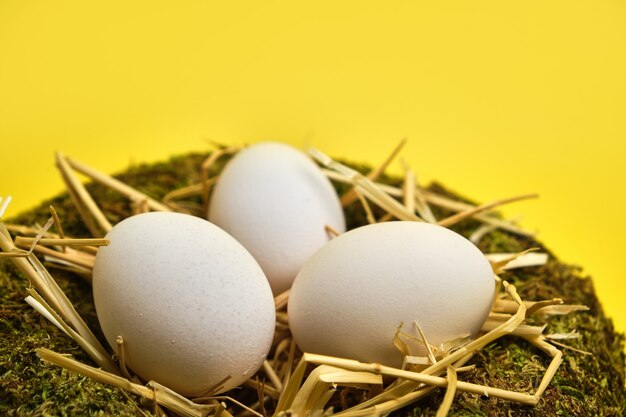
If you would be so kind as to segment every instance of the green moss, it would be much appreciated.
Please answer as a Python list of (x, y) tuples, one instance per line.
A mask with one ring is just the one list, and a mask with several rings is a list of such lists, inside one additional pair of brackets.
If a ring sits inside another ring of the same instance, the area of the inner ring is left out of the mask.
[[(528, 300), (562, 297), (568, 303), (581, 303), (590, 307), (590, 311), (551, 319), (547, 332), (566, 332), (577, 328), (582, 338), (568, 342), (571, 346), (593, 353), (588, 355), (565, 350), (563, 363), (537, 407), (527, 407), (502, 400), (458, 393), (450, 415), (460, 416), (622, 416), (625, 410), (623, 335), (615, 332), (611, 320), (605, 316), (594, 292), (592, 279), (582, 275), (579, 267), (563, 264), (552, 258), (546, 266), (513, 270), (502, 276), (516, 285), (522, 297)], [(47, 322), (23, 302), (27, 283), (8, 260), (0, 260), (0, 415), (16, 416), (39, 415), (152, 415), (150, 407), (138, 409), (139, 401), (115, 389), (41, 362), (33, 352), (36, 347), (45, 347), (72, 355), (81, 362), (92, 363), (76, 344)], [(522, 339), (507, 337), (487, 346), (471, 361), (477, 366), (475, 370), (462, 375), (463, 380), (503, 388), (529, 392), (536, 388), (550, 359)], [(199, 181), (198, 167), (207, 155), (191, 154), (173, 158), (165, 163), (132, 166), (117, 178), (156, 198), (162, 198), (167, 192)], [(68, 233), (78, 237), (89, 235), (67, 196), (61, 195), (12, 220), (23, 224), (44, 223), (48, 217), (47, 205), (54, 204)], [(92, 329), (99, 329), (89, 285), (72, 275), (53, 269), (53, 274)], [(480, 249), (486, 252), (514, 252), (533, 247), (546, 248), (539, 242), (500, 231), (493, 231), (480, 242)], [(130, 213), (130, 204), (119, 195), (96, 184), (90, 184), (88, 188), (102, 206), (110, 221), (116, 223)], [(441, 390), (413, 406), (395, 414), (402, 416), (434, 416), (443, 394)], [(349, 228), (365, 224), (364, 213), (358, 204), (354, 204), (347, 211)], [(479, 224), (470, 219), (453, 228), (467, 237)], [(469, 201), (449, 192), (441, 184), (432, 184), (429, 188), (463, 201)], [(398, 184), (398, 179), (384, 177), (383, 182)], [(450, 213), (437, 209), (434, 213), (440, 218)], [(367, 166), (352, 164), (355, 168), (365, 171)], [(222, 168), (219, 164), (214, 167), (215, 172)], [(345, 190), (345, 186), (337, 186), (340, 192)]]

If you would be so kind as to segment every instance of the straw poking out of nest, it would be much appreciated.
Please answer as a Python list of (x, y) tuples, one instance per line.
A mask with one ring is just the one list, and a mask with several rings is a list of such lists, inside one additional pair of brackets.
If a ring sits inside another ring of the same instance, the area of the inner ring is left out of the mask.
[[(66, 236), (55, 209), (50, 206), (51, 218), (43, 227), (2, 224), (1, 219), (10, 201), (8, 197), (0, 202), (0, 256), (10, 259), (30, 281), (27, 302), (80, 346), (100, 368), (96, 368), (44, 348), (36, 349), (39, 358), (77, 373), (123, 389), (153, 403), (157, 415), (163, 407), (183, 416), (282, 415), (312, 416), (333, 415), (346, 417), (384, 415), (407, 406), (439, 389), (446, 390), (436, 416), (446, 416), (457, 393), (466, 392), (531, 405), (538, 403), (562, 361), (562, 352), (556, 346), (567, 348), (566, 340), (579, 337), (574, 328), (568, 333), (545, 334), (545, 321), (555, 315), (562, 315), (588, 309), (581, 305), (566, 305), (558, 298), (530, 302), (521, 300), (514, 286), (498, 277), (507, 269), (541, 266), (547, 262), (548, 254), (530, 251), (486, 254), (492, 265), (499, 290), (481, 336), (475, 340), (460, 339), (440, 346), (431, 346), (423, 332), (420, 342), (427, 347), (428, 357), (412, 357), (405, 341), (408, 336), (399, 329), (392, 343), (405, 355), (404, 367), (400, 368), (361, 363), (353, 360), (299, 352), (289, 332), (286, 311), (288, 291), (276, 297), (277, 322), (275, 339), (270, 353), (259, 374), (246, 382), (245, 387), (255, 392), (254, 401), (245, 403), (227, 396), (212, 396), (196, 399), (188, 399), (153, 381), (144, 384), (125, 367), (123, 339), (119, 338), (119, 356), (113, 357), (81, 318), (49, 272), (35, 254), (43, 255), (49, 265), (72, 271), (89, 281), (98, 247), (109, 242), (101, 238), (77, 239)], [(309, 154), (323, 167), (323, 171), (331, 180), (350, 186), (341, 199), (344, 206), (359, 202), (369, 223), (391, 220), (425, 221), (449, 227), (470, 218), (483, 224), (469, 238), (476, 243), (491, 231), (498, 229), (524, 236), (532, 235), (514, 224), (488, 213), (495, 207), (535, 195), (520, 196), (477, 206), (460, 202), (422, 188), (410, 168), (406, 167), (402, 186), (396, 187), (375, 182), (402, 147), (402, 142), (382, 165), (365, 175), (313, 149)], [(176, 211), (205, 217), (211, 187), (217, 179), (209, 173), (219, 159), (234, 153), (239, 148), (219, 148), (208, 157), (201, 166), (200, 182), (170, 192), (160, 201), (90, 167), (61, 154), (57, 154), (57, 165), (67, 186), (68, 193), (84, 223), (93, 236), (100, 236), (112, 229), (112, 224), (75, 173), (80, 173), (127, 198), (135, 214), (148, 211)], [(475, 367), (466, 365), (482, 348), (507, 335), (523, 338), (550, 358), (550, 364), (533, 392), (519, 392), (463, 381), (463, 375)], [(442, 207), (455, 213), (447, 217), (437, 219), (431, 206)], [(22, 235), (13, 238), (10, 232)], [(53, 225), (57, 233), (49, 232)]]

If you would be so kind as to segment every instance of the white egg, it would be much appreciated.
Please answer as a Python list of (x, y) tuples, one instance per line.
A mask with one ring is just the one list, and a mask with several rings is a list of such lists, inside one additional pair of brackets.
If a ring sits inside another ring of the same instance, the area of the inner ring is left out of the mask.
[(238, 153), (223, 169), (212, 195), (209, 210), (209, 220), (228, 232), (246, 247), (260, 264), (268, 279), (275, 295), (288, 289), (305, 261), (330, 239), (325, 226), (330, 226), (341, 232), (345, 231), (345, 219), (337, 194), (329, 181), (315, 164), (303, 153), (287, 145), (271, 142), (266, 142), (251, 146)]
[[(396, 366), (401, 364), (402, 356), (391, 342), (399, 325), (403, 323), (403, 332), (419, 338), (415, 322), (422, 328), (429, 343), (434, 346), (464, 336), (476, 336), (490, 311), (495, 291), (495, 282), (491, 266), (482, 253), (469, 241), (455, 232), (439, 226), (415, 222), (387, 222), (362, 227), (348, 232), (334, 239), (318, 251), (303, 267), (294, 282), (288, 304), (289, 325), (297, 344), (304, 351)], [(422, 355), (426, 353), (423, 346), (415, 344), (413, 354)]]
[(187, 396), (203, 395), (226, 377), (230, 377), (223, 385), (222, 392), (239, 385), (252, 376), (262, 364), (271, 346), (275, 324), (275, 312), (272, 293), (263, 272), (250, 254), (234, 239), (221, 229), (205, 220), (184, 214), (158, 212), (133, 216), (117, 224), (106, 236), (111, 243), (98, 251), (93, 276), (93, 294), (98, 318), (107, 341), (117, 351), (116, 338), (122, 335), (127, 366), (145, 380), (153, 380)]

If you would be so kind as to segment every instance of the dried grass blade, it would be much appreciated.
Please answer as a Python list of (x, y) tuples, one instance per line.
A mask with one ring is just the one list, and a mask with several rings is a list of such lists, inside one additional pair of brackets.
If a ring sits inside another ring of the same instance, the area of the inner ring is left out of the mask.
[(117, 355), (118, 359), (119, 367), (123, 376), (132, 381), (132, 377), (126, 365), (126, 353), (125, 344), (123, 336), (118, 335), (116, 339), (117, 349)]
[[(99, 364), (104, 368), (112, 372), (117, 372), (115, 365), (110, 359), (106, 351), (86, 324), (78, 314), (69, 300), (65, 295), (56, 282), (37, 258), (32, 254), (25, 258), (13, 258), (11, 259), (14, 264), (28, 279), (37, 292), (43, 294), (43, 298), (59, 316), (62, 320), (70, 323), (81, 337), (101, 355), (103, 362)], [(14, 247), (13, 242), (2, 233), (0, 233), (0, 248), (5, 251), (11, 251)], [(6, 230), (2, 224), (0, 222), (0, 229)]]
[(155, 400), (155, 395), (153, 390), (141, 385), (133, 383), (122, 377), (100, 369), (89, 366), (68, 357), (44, 348), (39, 348), (35, 350), (38, 357), (47, 362), (54, 364), (63, 368), (91, 378), (100, 382), (118, 387), (137, 395), (139, 395), (149, 400)]
[[(443, 371), (449, 365), (459, 361), (497, 339), (511, 332), (525, 320), (526, 307), (519, 296), (514, 286), (503, 280), (503, 285), (506, 292), (518, 306), (516, 312), (510, 319), (494, 329), (455, 351), (446, 357), (422, 371), (420, 375), (430, 376), (435, 375)], [(378, 396), (353, 407), (356, 410), (371, 407), (379, 403), (401, 397), (418, 388), (423, 381), (411, 381), (409, 377), (404, 379), (408, 379), (387, 390)], [(519, 397), (516, 395), (515, 400), (521, 399), (521, 402), (532, 401), (527, 397)], [(501, 391), (494, 391), (494, 396), (498, 395)]]
[[(538, 336), (542, 334), (546, 327), (546, 325), (540, 326), (535, 326), (520, 324), (513, 330), (510, 334), (518, 336)], [(491, 331), (499, 326), (503, 322), (499, 320), (487, 319), (483, 325), (480, 331), (487, 332)]]
[[(366, 408), (361, 408), (360, 405), (341, 412), (335, 415), (343, 417), (363, 417), (375, 415), (385, 415), (398, 410), (428, 395), (438, 387), (435, 386), (417, 386), (415, 391), (408, 391), (408, 393), (397, 397), (390, 396), (385, 392), (377, 396), (385, 401), (383, 402), (378, 402), (370, 400), (369, 403), (375, 405), (370, 405)], [(473, 354), (468, 354), (453, 364), (456, 367), (461, 367), (473, 357)]]
[[(367, 178), (372, 181), (375, 181), (387, 168), (391, 163), (397, 156), (408, 140), (404, 137), (396, 146), (388, 157), (379, 166), (368, 173), (366, 177)], [(353, 189), (350, 189), (341, 199), (341, 203), (343, 207), (348, 206), (356, 200), (357, 196)]]
[(437, 361), (434, 354), (430, 344), (429, 344), (425, 334), (422, 329), (416, 321), (414, 321), (414, 324), (417, 329), (419, 333), (423, 343), (427, 350), (429, 359), (433, 365), (437, 363)]
[(229, 396), (215, 396), (211, 397), (212, 400), (221, 401), (228, 401), (242, 408), (253, 415), (257, 416), (258, 417), (264, 417), (264, 415), (258, 412), (237, 400)]
[(409, 369), (411, 368), (407, 368), (407, 365), (424, 367), (427, 366), (431, 365), (433, 363), (431, 359), (427, 356), (416, 356), (406, 355), (408, 356), (404, 356), (402, 369)]
[(36, 244), (47, 246), (105, 246), (110, 244), (109, 239), (97, 238), (62, 238), (58, 239), (54, 238), (35, 238), (20, 236), (15, 237), (15, 246), (26, 247)]
[(491, 331), (472, 341), (465, 345), (427, 369), (424, 372), (431, 374), (444, 370), (450, 364), (455, 362), (468, 354), (472, 353), (503, 336), (513, 332), (515, 328), (522, 324), (525, 318), (526, 311), (526, 307), (517, 292), (515, 287), (504, 280), (502, 284), (506, 293), (517, 303), (518, 308), (514, 315), (508, 320)]
[(539, 196), (536, 194), (529, 194), (498, 200), (475, 207), (461, 212), (439, 221), (438, 222), (439, 226), (449, 227), (459, 222), (468, 218), (472, 217), (477, 214), (486, 211), (491, 210), (496, 207), (506, 204), (526, 199), (535, 198)]
[(277, 310), (279, 310), (287, 306), (288, 301), (291, 289), (289, 289), (279, 294), (274, 298), (275, 308)]
[[(428, 190), (422, 190), (425, 201), (439, 207), (456, 212), (461, 212), (470, 210), (476, 208), (476, 206), (455, 200), (449, 198)], [(500, 229), (505, 230), (518, 235), (532, 237), (534, 233), (526, 231), (508, 221), (483, 213), (478, 213), (471, 216), (475, 219), (481, 222), (495, 226)], [(398, 188), (382, 184), (376, 184), (378, 185), (391, 196), (397, 196), (401, 195), (401, 191)]]
[[(29, 227), (24, 225), (5, 223), (3, 223), (4, 227), (9, 231), (15, 234), (28, 235), (36, 236), (40, 231), (42, 227)], [(59, 235), (49, 231), (44, 234), (45, 237), (60, 238), (60, 235)]]
[(369, 204), (357, 187), (356, 188), (355, 186), (354, 191), (358, 198), (366, 214), (366, 218), (367, 218), (369, 224), (373, 224), (376, 223), (376, 220), (369, 205)]
[[(427, 202), (445, 209), (457, 212), (462, 212), (477, 208), (475, 205), (453, 199), (429, 190), (423, 190), (424, 196)], [(494, 225), (501, 229), (525, 236), (533, 236), (534, 234), (524, 230), (514, 225), (509, 221), (501, 219), (485, 213), (478, 213), (473, 216), (475, 219), (485, 223)]]
[(55, 227), (58, 233), (59, 237), (59, 238), (64, 239), (65, 237), (64, 231), (59, 217), (57, 212), (54, 206), (50, 204), (49, 209), (51, 215), (54, 220)]
[(350, 371), (326, 365), (321, 365), (314, 369), (311, 373), (302, 386), (294, 400), (290, 409), (294, 415), (304, 415), (308, 413), (311, 415), (320, 415), (335, 389), (328, 389), (337, 385), (382, 385), (382, 377), (368, 372)]
[(64, 320), (43, 298), (39, 293), (30, 287), (27, 290), (29, 294), (36, 302), (38, 306), (42, 308), (48, 313), (45, 317), (51, 316), (52, 318), (51, 322), (56, 326), (57, 325), (81, 347), (92, 359), (106, 370), (116, 374), (120, 373), (108, 354), (102, 349), (101, 345), (92, 343), (83, 337), (67, 324)]
[(457, 387), (457, 374), (455, 368), (452, 366), (448, 366), (447, 371), (447, 376), (448, 382), (447, 389), (441, 404), (437, 412), (436, 417), (446, 417), (448, 414), (453, 402)]
[(147, 201), (145, 198), (137, 198), (135, 199), (131, 199), (131, 211), (133, 215), (141, 214), (146, 213), (150, 211)]
[(370, 200), (393, 216), (400, 220), (409, 221), (416, 221), (420, 222), (424, 221), (414, 213), (408, 211), (403, 205), (380, 189), (373, 183), (363, 178), (355, 178), (356, 188), (365, 196)]
[(287, 326), (288, 326), (289, 323), (287, 313), (283, 311), (276, 311), (276, 322), (279, 323), (283, 324)]
[(263, 393), (269, 396), (274, 399), (279, 399), (281, 393), (274, 388), (261, 383), (261, 382), (252, 379), (248, 379), (250, 380), (245, 381), (243, 385), (251, 388), (258, 391), (261, 389), (261, 385), (263, 385), (262, 390), (263, 388)]
[(290, 375), (289, 380), (284, 385), (284, 389), (280, 397), (275, 411), (273, 416), (278, 416), (280, 413), (285, 412), (291, 407), (299, 391), (307, 366), (307, 362), (301, 359), (294, 371)]
[(416, 176), (415, 181), (415, 198), (417, 205), (418, 212), (421, 218), (425, 220), (430, 223), (437, 224), (438, 221), (434, 215), (431, 209), (429, 204), (426, 200), (421, 186), (418, 181)]
[(324, 227), (327, 234), (328, 234), (330, 239), (337, 237), (342, 234), (339, 231), (333, 227), (329, 225), (325, 225), (325, 227)]
[(215, 416), (217, 415), (232, 416), (220, 403), (204, 405), (195, 403), (172, 390), (154, 381), (149, 381), (147, 385), (154, 389), (154, 400), (160, 405), (182, 416), (197, 417), (204, 417), (212, 414)]
[[(469, 204), (457, 201), (428, 190), (423, 190), (423, 194), (426, 201), (431, 204), (451, 211), (458, 212), (477, 207)], [(484, 213), (478, 213), (471, 217), (481, 222), (495, 226), (500, 229), (522, 236), (533, 237), (535, 233), (524, 230), (510, 222)], [(322, 172), (330, 179), (342, 183), (351, 184), (352, 181), (331, 169), (322, 169)], [(399, 188), (379, 183), (375, 183), (375, 185), (392, 197), (396, 197), (401, 198), (402, 192)]]
[(593, 355), (593, 353), (579, 349), (573, 347), (563, 343), (557, 341), (550, 338), (551, 335), (547, 335), (547, 339), (548, 338), (550, 343), (556, 345), (565, 349), (571, 350), (581, 354), (589, 356), (589, 355)]
[(382, 385), (383, 381), (381, 375), (378, 375), (367, 372), (362, 372), (346, 371), (340, 368), (336, 368), (335, 370), (329, 369), (325, 372), (321, 373), (319, 379), (321, 381), (339, 385)]
[[(65, 237), (64, 231), (62, 227), (60, 219), (56, 210), (54, 206), (50, 204), (49, 209), (49, 210), (53, 219), (55, 227), (58, 233), (60, 239), (64, 239)], [(64, 252), (66, 251), (66, 247), (62, 245), (62, 251)]]
[(67, 188), (72, 190), (82, 206), (86, 208), (92, 217), (103, 231), (107, 232), (111, 230), (112, 226), (90, 194), (74, 173), (66, 157), (61, 153), (57, 151), (56, 158), (57, 165), (66, 184)]
[[(563, 304), (561, 305), (549, 305), (533, 311), (533, 314), (540, 315), (564, 315), (579, 311), (588, 311), (589, 307), (582, 305), (571, 305)], [(515, 312), (516, 304), (513, 300), (498, 299), (494, 305), (493, 311), (508, 313)], [(538, 302), (528, 301), (523, 302), (527, 308), (531, 308)]]
[(477, 367), (477, 366), (473, 364), (471, 365), (463, 366), (456, 369), (457, 374), (471, 371), (475, 370)]
[[(505, 265), (500, 270), (508, 270), (525, 267), (537, 266), (541, 266), (546, 264), (548, 260), (548, 253), (536, 253), (526, 253), (520, 256), (516, 259), (512, 259)], [(487, 257), (490, 261), (494, 260), (498, 260), (500, 255), (505, 256), (508, 254), (488, 254)]]
[[(175, 200), (186, 198), (199, 195), (202, 195), (203, 189), (203, 183), (197, 183), (191, 185), (174, 190), (166, 194), (163, 198), (163, 202), (168, 205)], [(217, 177), (209, 179), (211, 186), (217, 179)]]
[[(422, 384), (440, 387), (447, 387), (448, 383), (447, 379), (422, 372), (416, 372), (395, 368), (373, 363), (362, 363), (354, 360), (331, 357), (306, 353), (303, 360), (319, 365), (328, 365), (352, 371), (361, 372), (369, 372), (379, 375), (383, 375), (401, 379), (412, 382), (415, 385), (403, 395), (416, 389)], [(460, 381), (459, 380), (456, 387), (461, 391), (482, 395), (486, 395), (531, 405), (535, 405), (538, 401), (533, 395)], [(362, 406), (370, 401), (362, 403), (360, 408), (365, 408), (375, 405), (375, 401), (364, 407)], [(377, 397), (389, 396), (389, 391), (387, 391)], [(391, 400), (400, 396), (391, 396)], [(444, 362), (439, 361), (436, 366)], [(446, 367), (452, 364), (447, 363)]]
[[(29, 244), (29, 248), (28, 253), (29, 255), (32, 254), (39, 241), (41, 240), (43, 236), (49, 229), (52, 225), (53, 224), (53, 220), (51, 217), (37, 235), (32, 240)], [(14, 241), (14, 245), (16, 245), (17, 247), (17, 245)]]
[(412, 212), (418, 211), (417, 212), (421, 218), (430, 223), (436, 224), (437, 221), (424, 197), (416, 176), (414, 172), (407, 164), (403, 162), (405, 174), (402, 189), (402, 199), (403, 203), (408, 210)]
[(469, 344), (472, 340), (471, 335), (467, 334), (468, 335), (463, 335), (449, 341), (442, 343), (437, 349), (440, 356), (444, 356), (451, 352), (456, 350)]
[(93, 255), (86, 254), (70, 253), (66, 252), (66, 253), (61, 252), (42, 246), (38, 245), (34, 247), (34, 252), (38, 253), (58, 259), (62, 260), (74, 265), (93, 270), (95, 259)]
[(477, 245), (484, 236), (493, 231), (497, 229), (497, 226), (490, 224), (484, 224), (479, 227), (469, 236), (469, 240), (476, 245)]
[(29, 253), (25, 251), (14, 251), (12, 252), (0, 252), (0, 258), (13, 258), (20, 257), (24, 258), (29, 256)]
[(10, 205), (12, 198), (11, 196), (7, 196), (4, 200), (2, 196), (0, 196), (0, 220), (1, 220), (7, 210), (9, 205)]
[(323, 394), (319, 395), (319, 399), (315, 402), (311, 404), (310, 410), (306, 410), (310, 417), (322, 417), (329, 414), (329, 412), (325, 412), (324, 408), (329, 401), (335, 393), (337, 389), (332, 385), (331, 388), (327, 389)]
[(494, 253), (485, 255), (490, 262), (495, 274), (498, 274), (507, 269), (511, 269), (528, 266), (537, 266), (544, 265), (548, 259), (547, 253), (531, 253), (540, 249), (538, 248), (530, 248), (521, 252), (512, 254), (506, 253)]
[(317, 410), (312, 408), (317, 405), (318, 408), (321, 399), (326, 398), (331, 384), (323, 382), (319, 380), (320, 373), (324, 371), (324, 367), (316, 367), (309, 375), (295, 397), (288, 411), (292, 415), (297, 416), (301, 416), (315, 413)]
[(554, 333), (545, 335), (546, 339), (551, 342), (554, 340), (563, 340), (578, 339), (582, 336), (575, 330), (574, 330), (567, 333)]
[(282, 367), (281, 372), (284, 372), (283, 383), (283, 387), (286, 387), (290, 381), (292, 374), (291, 370), (292, 370), (294, 364), (295, 358), (296, 346), (295, 339), (291, 338), (289, 345), (289, 348), (287, 360), (284, 364), (283, 369)]
[(394, 346), (402, 355), (402, 356), (406, 358), (406, 357), (411, 355), (411, 352), (409, 347), (407, 343), (400, 337), (401, 333), (401, 330), (403, 326), (402, 322), (397, 328), (396, 332), (392, 340), (392, 342)]
[(405, 164), (404, 166), (405, 174), (402, 188), (403, 194), (403, 203), (407, 209), (412, 212), (416, 212), (416, 206), (420, 206), (421, 204), (416, 202), (415, 192), (416, 186), (416, 179), (414, 173), (409, 166)]
[[(13, 263), (28, 279), (31, 285), (40, 293), (44, 294), (44, 298), (52, 305), (55, 310), (59, 312), (64, 319), (68, 319), (67, 313), (63, 307), (62, 303), (57, 295), (50, 287), (49, 282), (44, 271), (46, 271), (44, 267), (40, 264), (38, 269), (34, 266), (39, 262), (35, 256), (31, 254), (24, 258), (11, 258)], [(0, 223), (0, 230), (4, 231), (0, 235), (0, 248), (5, 252), (12, 252), (15, 248), (13, 242), (8, 234), (2, 223)], [(59, 287), (58, 291), (61, 291)]]
[(64, 261), (56, 259), (52, 257), (48, 257), (44, 256), (44, 266), (73, 273), (84, 279), (87, 282), (92, 283), (92, 271), (86, 268), (76, 266)]
[(131, 200), (142, 199), (146, 199), (148, 205), (152, 210), (159, 211), (171, 211), (170, 208), (143, 193), (112, 177), (96, 170), (74, 159), (66, 157), (68, 164), (74, 169), (84, 175), (101, 184), (122, 194)]
[[(475, 209), (477, 206), (455, 200), (439, 194), (435, 192), (423, 189), (422, 191), (425, 201), (436, 206), (455, 212), (461, 212)], [(501, 219), (485, 213), (479, 213), (472, 216), (475, 219), (481, 222), (495, 226), (500, 229), (508, 231), (515, 234), (532, 237), (534, 233), (526, 231), (506, 220)], [(383, 190), (392, 196), (397, 197), (401, 196), (401, 189), (383, 184), (376, 184)]]
[(258, 407), (263, 417), (269, 417), (266, 409), (265, 404), (269, 397), (265, 396), (264, 384), (262, 384), (257, 391), (257, 395), (259, 399), (256, 403), (251, 406), (252, 408), (256, 408)]
[(536, 302), (530, 307), (527, 310), (526, 316), (528, 317), (540, 310), (547, 307), (557, 305), (563, 305), (563, 300), (559, 298), (555, 298), (551, 300), (547, 300)]
[(66, 330), (62, 324), (51, 314), (47, 308), (33, 297), (34, 296), (28, 295), (24, 300), (36, 311), (42, 315), (56, 327), (62, 331), (68, 336), (71, 337), (71, 336)]
[(66, 184), (66, 189), (71, 200), (73, 204), (80, 216), (82, 220), (84, 225), (88, 228), (92, 236), (98, 236), (102, 235), (102, 231), (93, 217), (85, 206), (75, 190)]
[(538, 401), (544, 393), (559, 367), (562, 362), (562, 352), (558, 349), (545, 341), (544, 337), (540, 336), (538, 337), (525, 337), (525, 339), (552, 357), (552, 359), (541, 381), (539, 386), (536, 390), (534, 396)]
[(391, 399), (382, 403), (370, 407), (365, 409), (355, 409), (354, 407), (335, 414), (332, 416), (341, 417), (360, 417), (385, 416), (394, 411), (396, 411), (432, 393), (438, 387), (430, 386), (426, 386), (424, 387), (400, 397)]
[(262, 365), (263, 370), (267, 376), (274, 386), (278, 391), (282, 391), (283, 387), (282, 383), (279, 378), (275, 371), (271, 366), (267, 360), (265, 360)]
[(552, 306), (544, 307), (534, 312), (534, 314), (541, 315), (566, 315), (578, 311), (588, 311), (591, 309), (587, 306), (583, 305), (554, 305)]
[(323, 165), (333, 170), (342, 175), (357, 188), (367, 198), (400, 220), (415, 221), (424, 221), (413, 213), (409, 212), (402, 204), (390, 196), (373, 182), (358, 172), (333, 160), (329, 157), (316, 149), (311, 149), (309, 152), (313, 158)]

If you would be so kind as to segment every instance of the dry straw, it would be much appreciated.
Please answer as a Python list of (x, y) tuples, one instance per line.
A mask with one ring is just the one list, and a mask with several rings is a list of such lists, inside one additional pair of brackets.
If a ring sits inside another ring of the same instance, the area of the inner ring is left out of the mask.
[[(125, 367), (124, 338), (118, 337), (119, 353), (115, 358), (98, 340), (75, 310), (52, 276), (34, 254), (41, 253), (55, 266), (72, 270), (89, 279), (98, 247), (109, 243), (103, 238), (77, 239), (66, 236), (56, 211), (51, 207), (51, 220), (43, 227), (2, 224), (1, 219), (11, 200), (0, 198), (0, 256), (9, 258), (30, 281), (28, 304), (79, 344), (99, 368), (80, 363), (68, 356), (42, 348), (36, 351), (41, 359), (82, 375), (119, 388), (152, 402), (158, 415), (161, 406), (183, 416), (330, 416), (352, 417), (385, 415), (413, 403), (439, 389), (446, 389), (437, 416), (447, 415), (458, 391), (499, 398), (528, 405), (536, 405), (562, 361), (562, 352), (554, 346), (569, 347), (561, 341), (578, 337), (575, 331), (563, 334), (544, 335), (545, 324), (528, 325), (525, 320), (531, 316), (543, 318), (584, 310), (584, 306), (566, 305), (559, 299), (530, 302), (521, 300), (514, 286), (499, 279), (498, 274), (507, 269), (537, 266), (547, 263), (548, 254), (535, 252), (486, 254), (494, 269), (495, 285), (502, 291), (496, 296), (490, 315), (477, 339), (461, 338), (439, 346), (431, 346), (418, 323), (414, 323), (428, 352), (426, 357), (412, 356), (405, 338), (415, 338), (403, 332), (401, 325), (392, 343), (405, 355), (404, 367), (398, 368), (308, 353), (299, 353), (289, 331), (286, 313), (289, 291), (276, 296), (277, 324), (273, 347), (259, 375), (243, 384), (257, 394), (250, 405), (226, 396), (208, 396), (190, 400), (151, 380), (145, 385)], [(323, 166), (322, 170), (330, 179), (352, 186), (342, 198), (344, 206), (359, 200), (370, 223), (392, 219), (429, 222), (448, 227), (470, 217), (484, 224), (470, 238), (476, 243), (490, 230), (499, 229), (526, 236), (532, 235), (511, 222), (492, 216), (488, 212), (501, 205), (536, 196), (528, 195), (499, 200), (478, 206), (459, 202), (421, 188), (412, 170), (406, 164), (404, 180), (400, 188), (375, 183), (404, 145), (404, 139), (379, 167), (364, 175), (334, 160), (317, 150), (310, 150), (311, 157)], [(109, 176), (61, 154), (56, 155), (57, 164), (75, 206), (87, 228), (97, 237), (111, 229), (111, 223), (77, 176), (77, 172), (125, 196), (135, 212), (172, 211), (205, 215), (211, 188), (218, 178), (208, 176), (217, 159), (237, 152), (240, 147), (218, 149), (200, 166), (202, 182), (169, 192), (160, 202)], [(518, 392), (463, 381), (463, 372), (473, 368), (464, 366), (479, 350), (507, 334), (523, 338), (551, 357), (551, 361), (535, 392)], [(444, 219), (435, 219), (430, 205), (442, 207), (456, 213)], [(370, 205), (380, 207), (386, 214), (377, 220)], [(349, 393), (356, 390), (362, 393), (356, 403)], [(203, 205), (185, 200), (199, 195)], [(330, 238), (339, 234), (336, 230), (327, 227)], [(273, 411), (267, 407), (272, 401), (278, 401)], [(48, 231), (54, 224), (57, 234)], [(22, 234), (13, 239), (11, 232)]]

